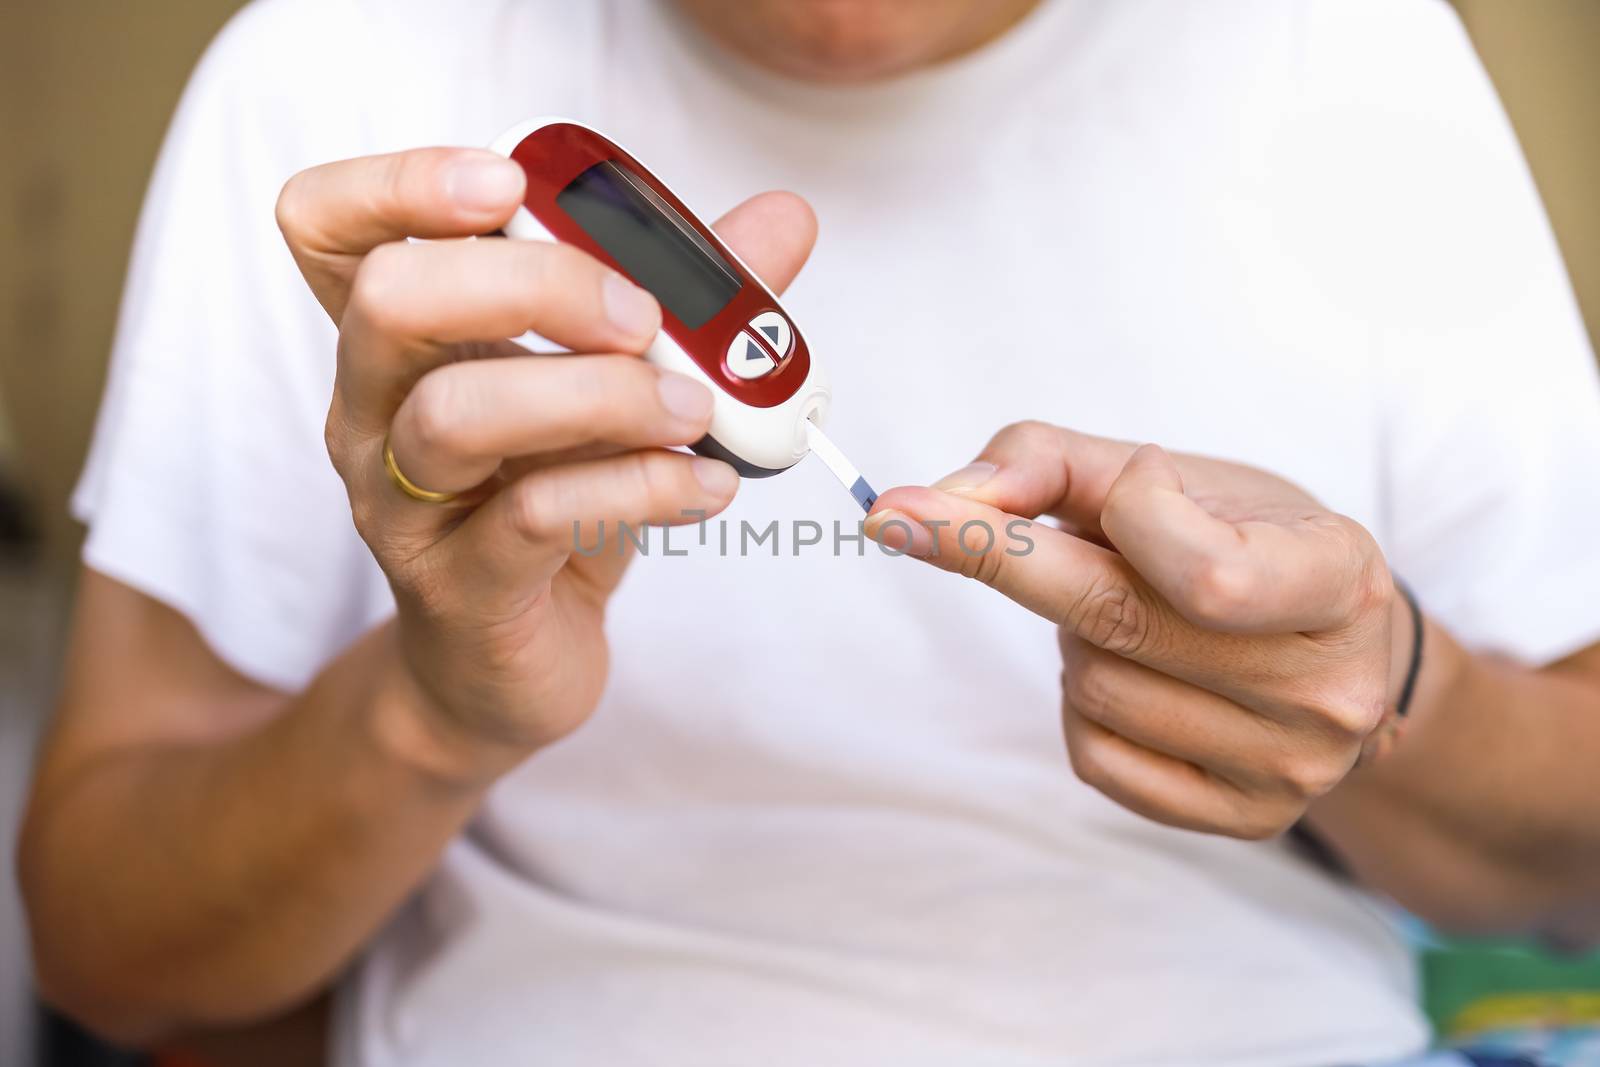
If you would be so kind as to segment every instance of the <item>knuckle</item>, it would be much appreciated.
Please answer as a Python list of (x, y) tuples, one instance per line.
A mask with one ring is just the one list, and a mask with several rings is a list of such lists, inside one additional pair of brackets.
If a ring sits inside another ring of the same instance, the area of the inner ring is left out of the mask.
[(1332, 525), (1346, 557), (1351, 561), (1349, 579), (1346, 585), (1348, 593), (1348, 612), (1353, 619), (1375, 612), (1387, 610), (1395, 594), (1394, 583), (1381, 551), (1371, 533), (1357, 521), (1342, 515), (1334, 515)]
[(1198, 625), (1218, 628), (1224, 627), (1238, 619), (1249, 609), (1257, 592), (1252, 572), (1242, 559), (1207, 559), (1190, 570), (1183, 592), (1184, 612)]
[(655, 392), (656, 370), (638, 359), (626, 356), (603, 355), (572, 358), (563, 356), (562, 368), (571, 367), (570, 380), (565, 391), (566, 401), (555, 416), (565, 430), (587, 441), (601, 440), (613, 425), (623, 420), (634, 422), (661, 406)]
[(1359, 616), (1387, 613), (1398, 593), (1392, 575), (1387, 566), (1380, 560), (1373, 565), (1364, 567), (1360, 576), (1354, 584), (1354, 613)]
[(509, 490), (509, 498), (507, 502), (509, 523), (516, 534), (526, 541), (535, 542), (546, 540), (551, 534), (551, 516), (556, 512), (556, 502), (553, 498), (549, 482), (539, 478), (530, 478), (518, 483)]
[(375, 550), (379, 547), (378, 538), (380, 531), (377, 509), (366, 494), (351, 493), (349, 501), (353, 522), (358, 534), (369, 547)]
[(404, 292), (404, 278), (409, 258), (407, 246), (395, 243), (378, 246), (368, 253), (358, 267), (351, 284), (348, 307), (359, 313), (374, 329), (383, 334), (399, 334), (405, 332), (408, 322), (408, 304)]
[(1328, 759), (1306, 754), (1298, 754), (1284, 759), (1275, 770), (1275, 776), (1291, 795), (1300, 800), (1309, 801), (1324, 795), (1333, 789), (1343, 778), (1345, 770)]
[(595, 258), (575, 245), (546, 242), (542, 244), (531, 244), (529, 248), (537, 254), (532, 257), (534, 269), (553, 282), (590, 275), (603, 268)]
[(515, 242), (513, 262), (519, 288), (529, 302), (531, 314), (538, 319), (579, 294), (575, 282), (587, 265), (593, 261), (587, 254), (570, 245), (546, 242)]
[(1031, 419), (1018, 421), (1003, 428), (995, 437), (996, 441), (1004, 440), (1018, 446), (1022, 451), (1030, 453), (1052, 451), (1057, 448), (1059, 429), (1044, 421)]
[(1004, 552), (996, 550), (992, 542), (985, 551), (974, 551), (958, 533), (954, 549), (958, 559), (958, 570), (960, 574), (989, 586), (995, 586), (1000, 583), (1007, 565)]
[(280, 190), (274, 209), (275, 219), (280, 231), (291, 247), (297, 247), (305, 244), (311, 229), (312, 206), (307, 172), (303, 171), (291, 177)]
[(567, 246), (557, 244), (553, 245), (543, 242), (522, 242), (510, 247), (512, 269), (516, 276), (519, 290), (536, 303), (542, 302), (545, 298), (552, 279), (560, 274), (554, 263), (564, 255)]
[(1308, 803), (1305, 799), (1258, 792), (1237, 792), (1218, 814), (1218, 824), (1213, 832), (1233, 838), (1250, 841), (1264, 841), (1277, 837), (1292, 827), (1304, 813)]
[(1070, 608), (1066, 621), (1074, 631), (1096, 646), (1118, 655), (1129, 657), (1135, 656), (1149, 644), (1153, 624), (1150, 612), (1136, 592), (1125, 582), (1100, 578), (1094, 580)]
[(1079, 742), (1068, 746), (1068, 754), (1069, 762), (1075, 776), (1085, 784), (1101, 792), (1105, 792), (1112, 784), (1112, 777), (1105, 762), (1101, 757), (1096, 745), (1079, 738)]
[(1083, 657), (1066, 673), (1064, 682), (1068, 697), (1075, 708), (1085, 717), (1098, 722), (1103, 722), (1115, 704), (1115, 685), (1110, 663), (1093, 657)]
[(641, 359), (630, 355), (605, 355), (591, 358), (601, 372), (593, 377), (597, 403), (614, 405), (618, 391), (625, 390), (634, 397), (642, 410), (657, 411), (663, 407), (659, 386), (664, 372)]
[(324, 425), (323, 432), (324, 446), (334, 469), (343, 478), (347, 477), (351, 447), (351, 433), (346, 419), (340, 409), (337, 399), (330, 406)]
[(636, 451), (621, 457), (609, 476), (615, 479), (608, 496), (614, 513), (597, 517), (634, 526), (650, 523), (655, 516), (674, 510), (686, 500), (694, 497), (698, 487), (688, 466), (675, 454), (657, 451)]
[(469, 429), (475, 422), (470, 406), (472, 398), (469, 390), (463, 389), (455, 376), (445, 372), (450, 368), (440, 368), (426, 374), (416, 384), (406, 402), (408, 428), (415, 438), (416, 444), (425, 451), (460, 453), (470, 451)]
[(1380, 722), (1384, 714), (1386, 701), (1384, 693), (1377, 687), (1362, 684), (1324, 693), (1316, 703), (1315, 716), (1338, 736), (1347, 739), (1360, 739), (1366, 737)]
[[(688, 482), (693, 480), (686, 464), (679, 462), (677, 458), (663, 452), (642, 451), (630, 454), (630, 462), (625, 469), (625, 477), (629, 478), (628, 498), (639, 502), (638, 506), (649, 512), (658, 510), (674, 499), (682, 497), (689, 489)], [(632, 518), (641, 519), (645, 516), (635, 514)]]
[(307, 227), (306, 174), (302, 171), (283, 183), (283, 189), (278, 190), (278, 199), (271, 211), (278, 224), (278, 231), (291, 246), (301, 245)]
[(389, 512), (379, 498), (381, 490), (352, 488), (348, 495), (351, 518), (358, 535), (382, 570), (392, 579), (401, 573), (406, 562), (416, 554), (420, 547), (398, 536), (389, 522)]
[(407, 200), (407, 191), (417, 174), (419, 162), (432, 157), (406, 152), (398, 152), (376, 157), (377, 166), (372, 188), (375, 205), (380, 212), (390, 214), (399, 211)]
[(1091, 655), (1090, 646), (1066, 625), (1057, 626), (1057, 642), (1062, 658), (1063, 670), (1073, 671), (1079, 663)]
[(1277, 837), (1289, 829), (1304, 811), (1303, 804), (1287, 810), (1257, 802), (1246, 802), (1228, 825), (1220, 828), (1219, 832), (1227, 836), (1249, 841), (1264, 841)]

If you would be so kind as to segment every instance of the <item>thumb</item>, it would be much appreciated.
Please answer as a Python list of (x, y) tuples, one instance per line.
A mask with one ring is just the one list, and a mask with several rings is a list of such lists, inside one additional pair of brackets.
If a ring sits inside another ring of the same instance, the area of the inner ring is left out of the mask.
[[(1238, 518), (1228, 522), (1185, 493), (1185, 482), (1173, 458), (1155, 445), (1139, 447), (1107, 494), (1100, 522), (1109, 542), (1148, 584), (1189, 621), (1211, 629), (1244, 632), (1314, 631), (1337, 626), (1349, 617), (1351, 592), (1362, 587), (1360, 577), (1372, 564), (1371, 538), (1359, 525), (1322, 511), (1295, 488), (1274, 478), (1245, 482), (1220, 498)], [(1202, 473), (1189, 480), (1204, 485)]]
[(1170, 454), (1156, 444), (1144, 444), (1134, 450), (1106, 493), (1107, 503), (1114, 494), (1122, 492), (1168, 492), (1180, 495), (1184, 494), (1184, 484), (1181, 472)]
[(1047, 514), (1061, 521), (1068, 531), (1103, 543), (1100, 517), (1107, 492), (1120, 475), (1135, 447), (1130, 443), (1087, 434), (1037, 421), (1024, 421), (1003, 428), (990, 441), (972, 464), (935, 482), (933, 488), (987, 504), (1002, 511), (1031, 518)]
[(777, 294), (781, 294), (794, 280), (809, 256), (817, 236), (817, 219), (805, 200), (795, 194), (784, 192), (767, 192), (751, 197), (728, 212), (714, 224), (715, 231), (751, 270)]
[(1102, 527), (1110, 545), (1127, 558), (1140, 573), (1168, 598), (1183, 603), (1206, 561), (1227, 559), (1238, 554), (1239, 538), (1233, 527), (1212, 515), (1185, 493), (1184, 480), (1172, 457), (1158, 446), (1146, 444), (1137, 449), (1107, 493), (1101, 515)]

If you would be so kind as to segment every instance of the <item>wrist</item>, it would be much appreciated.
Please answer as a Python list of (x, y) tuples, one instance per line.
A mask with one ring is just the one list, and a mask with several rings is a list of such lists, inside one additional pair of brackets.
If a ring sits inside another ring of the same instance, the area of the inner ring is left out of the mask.
[(1408, 736), (1428, 732), (1434, 728), (1434, 723), (1450, 705), (1460, 700), (1463, 689), (1472, 687), (1471, 677), (1477, 668), (1477, 661), (1451, 637), (1449, 633), (1424, 615), (1423, 622), (1423, 640), (1424, 652), (1406, 716)]
[(1426, 651), (1426, 627), (1425, 620), (1415, 596), (1403, 582), (1393, 579), (1390, 606), (1390, 631), (1391, 635), (1389, 685), (1386, 706), (1392, 716), (1407, 717), (1413, 703)]
[(1402, 753), (1416, 745), (1415, 735), (1428, 732), (1439, 710), (1451, 703), (1472, 666), (1472, 658), (1443, 630), (1424, 615), (1416, 603), (1397, 583), (1391, 606), (1391, 630), (1389, 684), (1384, 718), (1364, 744), (1353, 780), (1372, 781), (1375, 767), (1407, 762)]
[(1392, 579), (1387, 608), (1389, 637), (1387, 683), (1382, 717), (1363, 741), (1355, 764), (1356, 768), (1368, 767), (1388, 756), (1398, 743), (1415, 694), (1415, 689), (1422, 663), (1424, 640), (1423, 620), (1415, 600), (1399, 579)]
[(379, 665), (368, 705), (368, 734), (385, 759), (439, 787), (452, 791), (481, 791), (526, 758), (530, 750), (477, 735), (455, 724), (451, 714), (416, 676), (406, 660), (393, 622), (373, 633)]

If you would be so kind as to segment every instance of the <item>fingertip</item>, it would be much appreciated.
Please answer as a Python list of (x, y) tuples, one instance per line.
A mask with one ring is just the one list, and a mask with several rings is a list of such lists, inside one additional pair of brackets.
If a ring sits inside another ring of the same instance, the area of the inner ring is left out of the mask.
[(608, 321), (624, 338), (635, 341), (647, 341), (655, 336), (663, 324), (659, 303), (653, 295), (617, 272), (607, 270), (602, 283), (602, 304)]
[(780, 227), (802, 240), (809, 246), (816, 238), (819, 228), (819, 221), (814, 209), (804, 197), (797, 193), (787, 190), (770, 190), (753, 196), (734, 210), (749, 213), (756, 220), (771, 226)]
[(1158, 462), (1168, 455), (1160, 445), (1153, 442), (1145, 442), (1135, 447), (1130, 457), (1129, 463), (1136, 461), (1143, 462)]
[(732, 466), (722, 461), (707, 457), (695, 456), (691, 462), (692, 472), (703, 489), (710, 495), (720, 501), (726, 502), (734, 496), (739, 484), (739, 476)]
[(736, 206), (714, 224), (713, 229), (775, 293), (781, 295), (801, 269), (812, 251), (818, 232), (817, 217), (808, 203), (795, 193), (774, 191), (758, 194)]
[(978, 460), (932, 483), (931, 488), (944, 492), (957, 495), (968, 495), (981, 488), (992, 479), (999, 467), (993, 462)]
[(869, 516), (863, 528), (868, 537), (897, 554), (926, 558), (934, 554), (935, 539), (932, 531), (910, 515), (893, 508), (875, 509)]
[(526, 177), (520, 165), (505, 157), (489, 151), (473, 149), (459, 151), (443, 167), (441, 182), (445, 196), (458, 208), (474, 216), (502, 216), (522, 201), (526, 186)]
[(662, 406), (672, 418), (693, 428), (703, 428), (709, 424), (714, 401), (710, 389), (686, 375), (670, 371), (661, 371), (658, 376), (657, 389)]
[(894, 510), (913, 515), (919, 515), (926, 511), (930, 502), (937, 500), (939, 494), (934, 490), (920, 486), (897, 486), (880, 494), (868, 514), (869, 521), (874, 516), (889, 510)]
[(1160, 445), (1147, 443), (1137, 447), (1127, 461), (1119, 481), (1135, 481), (1141, 484), (1180, 492), (1184, 489), (1180, 472), (1174, 460)]
[(801, 236), (805, 239), (808, 248), (816, 242), (820, 228), (820, 222), (815, 210), (806, 199), (799, 194), (788, 190), (776, 190), (767, 194), (773, 212), (780, 218), (785, 220)]

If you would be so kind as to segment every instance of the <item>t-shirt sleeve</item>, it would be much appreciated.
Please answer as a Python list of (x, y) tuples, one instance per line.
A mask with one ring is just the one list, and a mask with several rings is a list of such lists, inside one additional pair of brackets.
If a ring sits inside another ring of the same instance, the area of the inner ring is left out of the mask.
[(1347, 91), (1357, 95), (1368, 162), (1348, 185), (1370, 224), (1350, 228), (1374, 241), (1366, 253), (1385, 449), (1385, 545), (1394, 571), (1414, 587), (1423, 606), (1470, 648), (1501, 652), (1533, 664), (1546, 663), (1600, 640), (1600, 378), (1553, 233), (1509, 122), (1466, 34), (1447, 4), (1434, 0), (1387, 1), (1348, 53)]
[(325, 454), (322, 429), (333, 378), (336, 334), (299, 275), (275, 226), (274, 205), (284, 180), (306, 165), (360, 154), (354, 96), (333, 85), (308, 85), (304, 75), (323, 61), (306, 51), (338, 30), (327, 23), (338, 5), (276, 0), (247, 7), (220, 35), (197, 68), (166, 138), (138, 228), (105, 394), (85, 470), (73, 496), (73, 513), (88, 525), (84, 563), (181, 611), (223, 659), (253, 679), (284, 689), (299, 689), (331, 656), (390, 609), (387, 588), (352, 526), (344, 491)]

